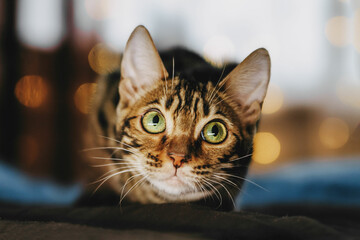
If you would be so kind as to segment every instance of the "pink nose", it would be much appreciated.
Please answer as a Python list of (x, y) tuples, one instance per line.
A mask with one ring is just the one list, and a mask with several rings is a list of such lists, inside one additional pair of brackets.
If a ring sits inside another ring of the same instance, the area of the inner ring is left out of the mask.
[(180, 168), (185, 161), (186, 163), (185, 156), (186, 155), (174, 154), (170, 153), (168, 154), (171, 160), (172, 159), (173, 161), (173, 166), (176, 168)]

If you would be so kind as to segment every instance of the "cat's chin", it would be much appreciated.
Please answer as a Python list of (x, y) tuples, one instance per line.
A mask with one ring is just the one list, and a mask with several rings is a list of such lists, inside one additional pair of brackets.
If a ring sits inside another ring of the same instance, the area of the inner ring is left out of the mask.
[(159, 194), (163, 197), (171, 201), (190, 201), (198, 199), (202, 197), (204, 197), (202, 193), (200, 193), (196, 190), (195, 186), (191, 186), (190, 184), (185, 182), (181, 177), (173, 175), (167, 178), (159, 180), (155, 180), (151, 181), (153, 187), (157, 189)]

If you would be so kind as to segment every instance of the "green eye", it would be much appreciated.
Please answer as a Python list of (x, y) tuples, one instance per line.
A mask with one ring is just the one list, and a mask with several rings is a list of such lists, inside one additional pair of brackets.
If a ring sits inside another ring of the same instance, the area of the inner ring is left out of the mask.
[(223, 142), (227, 136), (227, 130), (224, 124), (218, 121), (212, 121), (205, 125), (205, 126), (202, 131), (202, 136), (205, 141), (215, 144)]
[(143, 116), (141, 121), (142, 123), (143, 128), (148, 132), (153, 134), (160, 133), (164, 131), (166, 127), (166, 124), (165, 119), (161, 113), (157, 111), (149, 111)]

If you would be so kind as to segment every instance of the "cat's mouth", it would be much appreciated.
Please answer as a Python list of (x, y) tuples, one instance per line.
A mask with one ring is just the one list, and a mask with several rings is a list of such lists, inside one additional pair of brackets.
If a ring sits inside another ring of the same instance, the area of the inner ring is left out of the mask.
[(172, 175), (161, 179), (154, 179), (151, 181), (155, 187), (162, 191), (166, 192), (167, 194), (176, 195), (187, 194), (185, 193), (193, 192), (194, 190), (185, 179), (180, 176), (176, 175)]

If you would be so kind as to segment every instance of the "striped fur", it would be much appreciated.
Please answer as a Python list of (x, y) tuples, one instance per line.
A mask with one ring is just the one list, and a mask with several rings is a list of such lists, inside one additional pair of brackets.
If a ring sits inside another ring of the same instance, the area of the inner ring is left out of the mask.
[[(98, 137), (97, 146), (107, 148), (108, 156), (105, 174), (99, 183), (109, 180), (113, 189), (120, 195), (120, 199), (138, 203), (198, 202), (225, 209), (231, 209), (235, 206), (233, 200), (240, 190), (246, 174), (253, 150), (252, 141), (258, 119), (252, 123), (244, 121), (247, 111), (228, 93), (226, 84), (220, 82), (236, 65), (230, 64), (222, 69), (215, 68), (207, 63), (200, 57), (188, 51), (180, 49), (176, 49), (161, 54), (164, 65), (171, 76), (160, 79), (153, 84), (131, 105), (121, 104), (121, 97), (117, 91), (121, 77), (119, 73), (114, 73), (99, 81), (99, 87), (94, 105), (94, 110), (91, 116), (93, 128), (97, 134), (104, 137)], [(203, 140), (201, 133), (205, 125), (215, 119), (221, 121), (226, 126), (228, 133), (227, 137), (221, 144), (211, 144)], [(156, 134), (148, 134), (141, 125), (141, 118), (150, 109), (156, 109), (162, 113), (166, 122), (166, 131)], [(183, 165), (176, 169), (169, 152), (174, 149), (179, 149), (186, 154)], [(174, 63), (174, 59), (176, 64), (173, 72)]]

